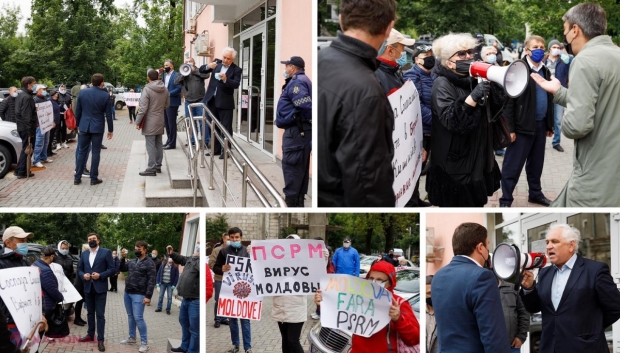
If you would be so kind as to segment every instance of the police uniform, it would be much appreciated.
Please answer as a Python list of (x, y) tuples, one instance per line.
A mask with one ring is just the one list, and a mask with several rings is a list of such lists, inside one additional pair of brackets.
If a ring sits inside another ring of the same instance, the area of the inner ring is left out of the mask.
[[(282, 166), (285, 184), (283, 191), (285, 195), (285, 200), (288, 207), (304, 207), (304, 198), (308, 190), (312, 132), (311, 120), (312, 116), (312, 102), (311, 98), (312, 84), (303, 69), (287, 79), (277, 105), (276, 126), (285, 130), (282, 139), (282, 149), (283, 153)], [(290, 61), (284, 61), (283, 64), (292, 64), (301, 68), (305, 66), (303, 60), (298, 57), (292, 57)]]

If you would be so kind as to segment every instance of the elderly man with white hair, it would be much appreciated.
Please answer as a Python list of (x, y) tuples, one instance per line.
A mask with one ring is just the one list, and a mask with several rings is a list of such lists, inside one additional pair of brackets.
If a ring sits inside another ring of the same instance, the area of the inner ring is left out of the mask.
[(605, 328), (611, 325), (620, 318), (620, 293), (610, 274), (608, 264), (584, 258), (578, 254), (580, 234), (578, 230), (566, 224), (555, 224), (550, 227), (546, 237), (546, 248), (547, 256), (552, 265), (540, 270), (536, 284), (532, 271), (525, 271), (522, 283), (523, 288), (520, 294), (526, 309), (531, 313), (542, 312), (542, 331), (540, 345), (540, 352), (587, 352), (598, 353), (609, 352), (604, 332)]
[[(232, 136), (232, 131), (233, 111), (235, 107), (234, 92), (239, 86), (241, 81), (242, 69), (234, 63), (237, 53), (232, 47), (226, 47), (222, 52), (222, 59), (215, 59), (209, 64), (200, 67), (199, 73), (212, 73), (207, 90), (202, 102), (206, 105), (209, 110), (220, 122)], [(221, 145), (216, 136), (212, 136), (215, 138), (214, 155), (220, 155), (220, 159), (224, 158)], [(206, 154), (210, 155), (211, 151)]]

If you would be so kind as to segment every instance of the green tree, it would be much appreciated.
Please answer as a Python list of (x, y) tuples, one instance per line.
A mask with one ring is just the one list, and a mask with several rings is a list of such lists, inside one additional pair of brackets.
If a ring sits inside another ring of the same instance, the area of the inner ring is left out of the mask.
[(228, 231), (229, 227), (226, 216), (223, 214), (218, 214), (213, 218), (206, 217), (206, 236), (207, 240), (217, 240), (221, 239), (221, 234)]
[(19, 6), (12, 6), (5, 4), (0, 7), (0, 87), (6, 87), (18, 84), (12, 75), (9, 58), (11, 53), (18, 49), (20, 44), (20, 39), (17, 35), (18, 24), (21, 19)]

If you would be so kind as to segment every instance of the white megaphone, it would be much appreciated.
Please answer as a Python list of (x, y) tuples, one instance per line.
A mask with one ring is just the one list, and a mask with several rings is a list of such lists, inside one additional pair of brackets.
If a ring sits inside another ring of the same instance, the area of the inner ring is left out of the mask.
[(535, 268), (543, 268), (547, 262), (546, 254), (542, 253), (530, 252), (532, 253), (521, 253), (518, 247), (515, 244), (501, 243), (495, 249), (493, 253), (492, 262), (493, 271), (497, 277), (507, 282), (515, 284), (515, 290), (518, 290), (525, 270), (531, 270)]
[(507, 66), (499, 66), (481, 62), (473, 62), (470, 67), (470, 76), (476, 78), (483, 78), (497, 83), (503, 87), (507, 95), (511, 98), (517, 98), (523, 93), (527, 86), (529, 78), (529, 75), (526, 63), (522, 60), (516, 60)]
[(189, 76), (192, 70), (192, 65), (185, 63), (186, 64), (182, 64), (179, 68), (179, 72), (184, 76)]

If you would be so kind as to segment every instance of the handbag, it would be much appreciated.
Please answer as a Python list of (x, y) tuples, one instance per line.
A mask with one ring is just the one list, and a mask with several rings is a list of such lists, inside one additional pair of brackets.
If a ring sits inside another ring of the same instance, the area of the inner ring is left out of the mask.
[(47, 336), (53, 338), (58, 338), (68, 336), (70, 333), (70, 331), (63, 307), (63, 305), (57, 303), (49, 316), (50, 317), (46, 317), (48, 324)]
[(493, 147), (494, 150), (499, 150), (505, 148), (511, 144), (511, 140), (509, 127), (506, 118), (501, 114), (496, 120), (492, 121), (491, 120), (491, 124)]
[(77, 125), (74, 113), (73, 114), (72, 106), (69, 106), (69, 110), (68, 108), (64, 113), (64, 115), (67, 127), (71, 130), (73, 130), (77, 129)]

